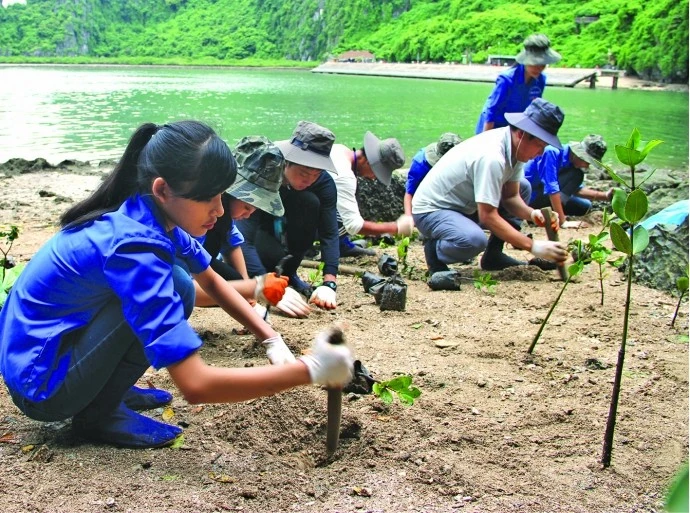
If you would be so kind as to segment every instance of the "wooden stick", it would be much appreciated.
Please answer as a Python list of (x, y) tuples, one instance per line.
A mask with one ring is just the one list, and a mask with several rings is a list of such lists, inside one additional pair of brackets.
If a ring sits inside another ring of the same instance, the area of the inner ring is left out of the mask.
[[(339, 273), (349, 275), (353, 275), (362, 274), (368, 270), (359, 267), (347, 265), (339, 264), (338, 271)], [(299, 266), (307, 268), (318, 269), (321, 263), (322, 262), (310, 260), (304, 259)]]
[[(541, 208), (541, 212), (544, 217), (545, 221), (545, 227), (548, 239), (551, 241), (559, 241), (559, 237), (557, 232), (553, 228), (551, 225), (551, 219), (552, 209), (549, 207)], [(564, 264), (560, 264), (556, 267), (563, 282), (568, 279), (568, 272)]]

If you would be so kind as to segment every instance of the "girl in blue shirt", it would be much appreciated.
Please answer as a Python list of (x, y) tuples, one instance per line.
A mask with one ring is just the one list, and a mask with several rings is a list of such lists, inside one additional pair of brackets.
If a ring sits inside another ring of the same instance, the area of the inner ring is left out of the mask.
[[(228, 147), (208, 126), (191, 120), (163, 125), (145, 124), (136, 130), (115, 169), (92, 195), (66, 212), (61, 219), (62, 230), (37, 252), (15, 283), (0, 313), (0, 370), (14, 403), (29, 417), (45, 422), (72, 418), (73, 431), (84, 438), (129, 447), (155, 447), (171, 444), (182, 430), (135, 412), (169, 403), (173, 396), (162, 390), (134, 388), (134, 384), (151, 364), (158, 369), (166, 367), (176, 386), (190, 403), (243, 401), (309, 383), (344, 385), (350, 378), (352, 358), (348, 348), (328, 344), (324, 335), (317, 337), (312, 354), (295, 360), (278, 334), (253, 311), (243, 296), (276, 304), (282, 297), (288, 280), (269, 274), (230, 284), (209, 267), (211, 257), (193, 237), (203, 236), (223, 213), (221, 194), (236, 178), (236, 164)], [(234, 369), (206, 366), (197, 352), (202, 342), (187, 321), (194, 306), (194, 287), (190, 275), (175, 263), (176, 254), (186, 264), (203, 290), (266, 345), (269, 359), (280, 366)]]
[(546, 82), (546, 76), (542, 73), (547, 64), (552, 64), (561, 60), (561, 55), (551, 49), (548, 37), (542, 34), (533, 34), (524, 40), (524, 48), (515, 58), (517, 64), (499, 75), (494, 89), (486, 101), (475, 129), (476, 134), (495, 128), (503, 127), (508, 125), (504, 113), (523, 112), (535, 98), (542, 97)]

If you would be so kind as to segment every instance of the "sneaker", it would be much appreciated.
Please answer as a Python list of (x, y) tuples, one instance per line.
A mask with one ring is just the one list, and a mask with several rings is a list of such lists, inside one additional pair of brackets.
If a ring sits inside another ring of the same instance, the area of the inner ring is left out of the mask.
[(297, 274), (289, 275), (289, 286), (308, 299), (310, 298), (312, 293), (314, 289), (313, 286), (301, 280)]
[(513, 258), (503, 253), (490, 253), (488, 254), (485, 252), (480, 261), (481, 269), (488, 271), (497, 271), (516, 266), (522, 266), (526, 265), (526, 262)]
[(433, 273), (427, 283), (432, 290), (460, 290), (460, 276), (458, 272), (454, 270), (449, 270), (447, 271), (441, 271)]
[(556, 270), (558, 266), (557, 264), (548, 260), (536, 257), (528, 261), (528, 265), (533, 265), (538, 267), (543, 270), (547, 271)]

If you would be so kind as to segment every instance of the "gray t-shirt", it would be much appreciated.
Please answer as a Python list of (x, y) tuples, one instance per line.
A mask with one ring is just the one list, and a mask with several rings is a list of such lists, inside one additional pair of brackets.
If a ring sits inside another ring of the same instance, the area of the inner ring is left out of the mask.
[(474, 214), (477, 210), (477, 203), (485, 203), (498, 208), (501, 198), (502, 187), (507, 182), (521, 180), (523, 163), (512, 164), (510, 127), (503, 127), (484, 132), (466, 140), (449, 150), (428, 173), (413, 196), (412, 207), (412, 214), (421, 214), (444, 209), (453, 210), (469, 215)]

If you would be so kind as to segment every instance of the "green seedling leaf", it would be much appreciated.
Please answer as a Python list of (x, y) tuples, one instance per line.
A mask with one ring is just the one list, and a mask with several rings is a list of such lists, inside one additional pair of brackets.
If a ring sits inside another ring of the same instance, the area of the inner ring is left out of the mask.
[(403, 376), (399, 376), (387, 382), (387, 387), (395, 391), (403, 390), (408, 388), (412, 382), (412, 378), (408, 374)]
[(615, 259), (616, 260), (609, 261), (610, 265), (617, 268), (621, 266), (626, 260), (628, 256), (621, 256)]
[(645, 146), (642, 150), (641, 152), (643, 157), (643, 159), (658, 145), (663, 143), (663, 141), (661, 140), (650, 140)]
[(607, 260), (607, 258), (610, 253), (610, 251), (604, 250), (598, 250), (593, 252), (592, 252), (591, 256), (592, 260), (601, 265), (603, 265)]
[(424, 325), (421, 323), (416, 323), (411, 326), (414, 329), (418, 329), (422, 327)]
[(612, 208), (614, 212), (620, 220), (626, 221), (625, 212), (625, 208), (627, 201), (627, 195), (625, 191), (618, 188), (614, 190), (614, 194), (612, 200)]
[(640, 143), (641, 139), (641, 135), (638, 129), (634, 128), (626, 144), (626, 147), (632, 149), (637, 149)]
[(407, 255), (410, 242), (410, 237), (405, 237), (400, 240), (397, 246), (397, 253), (400, 261), (404, 261)]
[(620, 224), (616, 223), (611, 223), (610, 228), (611, 238), (613, 243), (617, 250), (622, 252), (629, 256), (632, 255), (632, 250), (633, 250), (631, 242), (627, 234)]
[(656, 171), (656, 168), (647, 173), (647, 174), (643, 176), (641, 180), (637, 183), (637, 187), (641, 187)]
[(626, 181), (616, 174), (614, 170), (612, 168), (605, 164), (600, 162), (600, 163), (607, 172), (611, 178), (613, 180), (617, 183), (623, 186), (627, 187), (628, 185)]
[(641, 189), (635, 189), (628, 195), (625, 206), (625, 218), (630, 224), (634, 224), (641, 220), (646, 215), (648, 208), (648, 200), (646, 195)]
[(184, 445), (184, 435), (180, 434), (175, 439), (170, 447), (172, 449), (179, 449), (183, 447)]
[(403, 375), (392, 379), (392, 380), (374, 383), (372, 389), (374, 394), (380, 398), (384, 403), (389, 404), (393, 401), (393, 395), (396, 394), (399, 400), (403, 405), (408, 406), (412, 405), (415, 399), (421, 395), (421, 391), (415, 387), (411, 386), (412, 382), (412, 377), (408, 375)]
[(411, 387), (406, 390), (402, 390), (398, 392), (398, 397), (401, 402), (405, 405), (410, 406), (414, 404), (414, 399), (418, 398), (421, 394), (421, 391), (415, 387)]
[(619, 145), (615, 145), (615, 151), (618, 159), (622, 164), (627, 165), (633, 168), (638, 164), (644, 160), (644, 157), (640, 151), (624, 146)]
[(684, 276), (685, 277), (679, 277), (676, 281), (676, 286), (678, 290), (682, 293), (687, 292), (689, 287), (689, 278)]
[(583, 270), (585, 265), (583, 261), (580, 260), (572, 264), (568, 267), (568, 272), (571, 278), (576, 276), (580, 274)]
[(391, 404), (393, 401), (393, 396), (391, 391), (386, 388), (382, 388), (378, 394), (375, 394), (380, 397), (383, 402), (387, 404)]
[(646, 228), (640, 225), (635, 227), (633, 233), (632, 250), (632, 254), (638, 254), (644, 250), (649, 244), (649, 234)]

